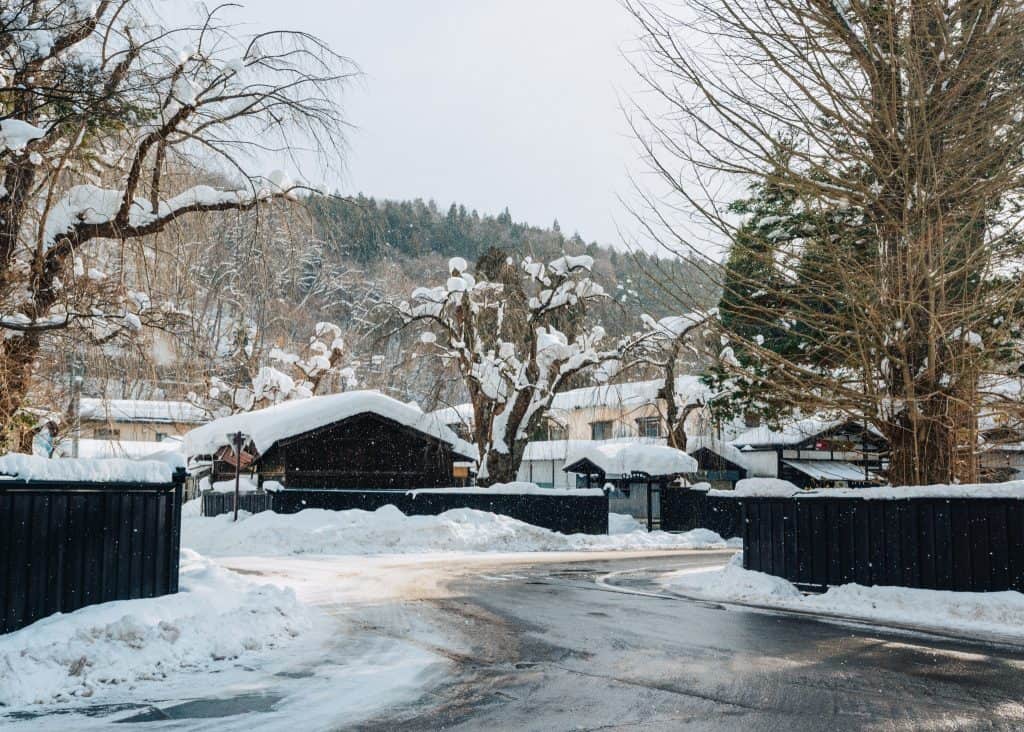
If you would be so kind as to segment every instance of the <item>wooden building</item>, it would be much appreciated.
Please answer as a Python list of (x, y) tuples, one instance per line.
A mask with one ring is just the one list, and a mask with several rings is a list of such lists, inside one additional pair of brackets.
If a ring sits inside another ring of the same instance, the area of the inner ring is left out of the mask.
[(789, 423), (779, 430), (760, 427), (747, 431), (730, 442), (738, 450), (749, 477), (768, 477), (784, 479), (802, 488), (847, 487), (862, 487), (884, 483), (883, 473), (887, 465), (887, 445), (885, 440), (873, 430), (853, 421), (809, 418)]
[(241, 431), (244, 441), (241, 465), (244, 472), (255, 474), (260, 485), (272, 480), (287, 488), (350, 489), (362, 488), (389, 489), (429, 488), (465, 485), (471, 476), (469, 467), (475, 460), (475, 449), (434, 418), (413, 407), (376, 392), (362, 391), (290, 401), (263, 410), (221, 418), (185, 435), (185, 449), (191, 465), (209, 464), (213, 483), (232, 479), (235, 471), (231, 436)]

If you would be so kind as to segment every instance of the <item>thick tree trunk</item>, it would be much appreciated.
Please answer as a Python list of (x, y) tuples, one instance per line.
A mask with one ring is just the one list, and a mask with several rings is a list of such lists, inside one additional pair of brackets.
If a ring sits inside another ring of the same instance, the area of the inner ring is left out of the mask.
[(885, 430), (890, 447), (890, 463), (888, 479), (892, 485), (903, 486), (978, 482), (978, 463), (973, 457), (974, 417), (948, 399), (933, 398), (928, 401), (916, 422), (905, 413), (899, 422)]
[(487, 456), (486, 465), (488, 474), (478, 480), (478, 484), (485, 487), (500, 483), (506, 483), (515, 481), (525, 448), (525, 442), (521, 445), (513, 445), (509, 452), (503, 453), (492, 450)]
[(19, 427), (17, 416), (24, 404), (31, 384), (32, 366), (38, 355), (39, 345), (39, 336), (31, 333), (7, 339), (0, 347), (0, 447), (17, 448)]

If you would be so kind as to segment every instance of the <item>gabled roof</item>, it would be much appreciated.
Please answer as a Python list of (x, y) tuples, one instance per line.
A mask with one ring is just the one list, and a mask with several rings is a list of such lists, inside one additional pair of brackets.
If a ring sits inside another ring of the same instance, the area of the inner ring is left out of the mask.
[(749, 469), (742, 451), (734, 445), (711, 436), (700, 435), (687, 437), (686, 453), (693, 455), (702, 449), (706, 449), (745, 470)]
[[(837, 418), (810, 417), (788, 422), (777, 430), (762, 426), (745, 431), (730, 441), (732, 445), (741, 448), (765, 448), (796, 445), (816, 437), (848, 425), (858, 430), (864, 430), (863, 425), (847, 417)], [(876, 437), (880, 437), (870, 425), (867, 430)]]
[(81, 398), (80, 415), (83, 420), (121, 423), (130, 422), (149, 422), (173, 424), (201, 424), (208, 421), (208, 415), (200, 408), (186, 401), (115, 399)]
[(475, 460), (476, 451), (473, 446), (459, 438), (439, 420), (397, 400), (375, 391), (357, 391), (293, 400), (260, 410), (238, 414), (216, 420), (191, 431), (184, 437), (184, 450), (187, 456), (208, 455), (229, 444), (229, 435), (240, 431), (249, 436), (257, 451), (262, 455), (279, 440), (299, 435), (360, 414), (374, 414), (419, 431), (450, 445), (458, 457)]
[(626, 477), (633, 473), (643, 473), (653, 477), (675, 476), (698, 471), (697, 461), (681, 450), (661, 445), (632, 441), (624, 442), (594, 442), (574, 452), (567, 459), (562, 471), (583, 473), (595, 467), (608, 478)]

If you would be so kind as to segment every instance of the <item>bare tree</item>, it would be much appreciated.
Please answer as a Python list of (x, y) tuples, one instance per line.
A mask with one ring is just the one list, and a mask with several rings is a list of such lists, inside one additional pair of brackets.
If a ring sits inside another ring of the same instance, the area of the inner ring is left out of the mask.
[(478, 261), (475, 277), (467, 271), (466, 261), (454, 257), (449, 263), (449, 276), (444, 286), (416, 288), (410, 302), (402, 302), (398, 310), (405, 324), (422, 328), (422, 343), (447, 363), (455, 363), (472, 401), (474, 440), (480, 452), (479, 479), (485, 485), (515, 480), (530, 433), (544, 421), (555, 395), (569, 387), (572, 377), (603, 362), (622, 358), (622, 344), (600, 349), (605, 329), (585, 322), (586, 305), (605, 297), (603, 290), (586, 275), (592, 264), (590, 256), (564, 256), (548, 264), (527, 258), (517, 265), (512, 258), (493, 248)]
[[(0, 433), (6, 433), (26, 397), (43, 339), (74, 330), (95, 341), (110, 338), (118, 331), (136, 331), (162, 316), (162, 308), (146, 296), (135, 296), (118, 273), (86, 268), (82, 261), (108, 242), (124, 250), (128, 242), (156, 234), (185, 216), (254, 209), (268, 200), (292, 198), (300, 187), (279, 172), (264, 176), (255, 173), (261, 157), (310, 153), (332, 158), (338, 155), (345, 126), (338, 107), (338, 93), (353, 70), (351, 64), (312, 35), (278, 31), (240, 38), (217, 15), (225, 6), (197, 18), (196, 24), (168, 28), (152, 23), (153, 9), (143, 0), (101, 0), (95, 4), (41, 0), (13, 0), (0, 15), (0, 161), (4, 174), (0, 197), (0, 347)], [(182, 186), (174, 172), (200, 163), (228, 184)]]
[[(816, 0), (692, 0), (681, 18), (640, 0), (627, 4), (643, 31), (644, 54), (635, 67), (659, 100), (634, 119), (635, 130), (655, 171), (676, 197), (672, 203), (651, 195), (640, 215), (650, 235), (675, 252), (707, 252), (701, 237), (681, 221), (680, 213), (702, 222), (703, 232), (733, 246), (725, 268), (703, 255), (724, 289), (719, 332), (727, 344), (721, 362), (728, 383), (753, 403), (809, 412), (825, 411), (874, 425), (891, 443), (890, 479), (895, 485), (975, 480), (979, 384), (1019, 365), (1021, 189), (1024, 166), (1024, 10), (1019, 3), (973, 0), (945, 3), (911, 0), (881, 2)], [(749, 184), (757, 184), (753, 206), (729, 208)]]

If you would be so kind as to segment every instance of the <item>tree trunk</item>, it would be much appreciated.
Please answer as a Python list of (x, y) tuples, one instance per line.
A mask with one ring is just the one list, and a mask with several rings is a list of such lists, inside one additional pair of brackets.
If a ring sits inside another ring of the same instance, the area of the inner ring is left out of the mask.
[(962, 483), (973, 483), (979, 480), (977, 462), (973, 457), (972, 436), (976, 434), (973, 415), (966, 410), (958, 409), (951, 413), (947, 411), (952, 399), (939, 395), (923, 403), (921, 416), (914, 422), (906, 412), (901, 416), (900, 421), (884, 431), (890, 446), (890, 464), (888, 478), (891, 485), (899, 486)]
[(485, 487), (500, 483), (508, 483), (516, 480), (523, 453), (525, 449), (525, 442), (521, 445), (513, 445), (509, 452), (503, 453), (492, 450), (488, 453), (486, 461), (487, 476), (479, 479), (478, 485)]
[(17, 448), (18, 432), (17, 414), (24, 405), (30, 386), (33, 364), (38, 354), (39, 344), (39, 336), (34, 334), (25, 334), (7, 339), (0, 347), (0, 447)]

